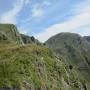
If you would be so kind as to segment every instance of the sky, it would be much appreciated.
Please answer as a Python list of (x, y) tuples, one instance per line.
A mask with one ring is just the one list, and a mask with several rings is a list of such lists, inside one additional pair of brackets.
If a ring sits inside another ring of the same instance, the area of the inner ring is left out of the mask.
[(90, 0), (0, 0), (0, 23), (3, 23), (8, 24), (6, 23), (15, 24), (18, 28), (18, 30), (22, 33), (30, 36), (34, 36), (39, 40), (42, 42), (44, 42), (50, 38), (52, 36), (57, 34), (61, 32), (68, 32), (77, 33), (83, 36), (86, 35), (84, 36), (90, 35)]

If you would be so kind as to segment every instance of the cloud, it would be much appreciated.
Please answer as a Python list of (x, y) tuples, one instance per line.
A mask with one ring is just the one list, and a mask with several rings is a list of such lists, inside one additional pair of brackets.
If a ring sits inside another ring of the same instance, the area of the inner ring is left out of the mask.
[(32, 16), (35, 17), (40, 17), (44, 15), (44, 10), (40, 7), (36, 5), (32, 8)]
[(50, 6), (51, 4), (51, 2), (45, 0), (44, 2), (43, 0), (43, 5)]
[(19, 32), (22, 34), (28, 35), (28, 30), (27, 30), (23, 28), (19, 28)]
[(30, 0), (25, 0), (25, 3), (26, 5), (30, 3), (32, 1)]
[(16, 21), (16, 17), (18, 13), (22, 10), (24, 4), (24, 0), (16, 0), (16, 2), (14, 2), (13, 7), (12, 9), (6, 12), (2, 15), (0, 19), (0, 23), (15, 23), (13, 24), (18, 23)]
[(36, 17), (40, 17), (44, 15), (45, 13), (45, 9), (44, 8), (51, 5), (51, 2), (47, 1), (48, 0), (43, 0), (43, 2), (42, 3), (38, 3), (33, 6), (32, 11), (32, 16)]
[(87, 31), (90, 35), (90, 28), (89, 26), (86, 32), (84, 28), (84, 31), (83, 32), (78, 29), (80, 29), (87, 25), (90, 25), (90, 5), (87, 6), (86, 4), (86, 6), (81, 9), (83, 10), (78, 11), (78, 10), (76, 11), (81, 13), (76, 14), (73, 16), (69, 18), (68, 19), (68, 20), (61, 23), (55, 24), (47, 28), (42, 32), (41, 32), (34, 36), (36, 37), (36, 38), (43, 42), (45, 41), (52, 36), (58, 33), (63, 32), (72, 32), (76, 33), (85, 34), (83, 35), (87, 34)]

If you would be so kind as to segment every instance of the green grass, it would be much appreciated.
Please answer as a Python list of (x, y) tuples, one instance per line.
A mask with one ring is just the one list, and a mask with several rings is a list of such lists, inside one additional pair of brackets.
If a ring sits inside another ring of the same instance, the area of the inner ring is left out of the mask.
[[(11, 47), (11, 43), (9, 48), (9, 43), (8, 45), (7, 43), (8, 47), (6, 47), (0, 48), (0, 88), (6, 87), (13, 88), (17, 88), (21, 90), (27, 88), (34, 88), (36, 90), (42, 90), (40, 89), (46, 90), (46, 87), (48, 90), (52, 90), (52, 89), (56, 90), (60, 90), (62, 86), (61, 77), (66, 78), (64, 79), (70, 83), (74, 80), (69, 81), (67, 76), (64, 63), (59, 60), (57, 60), (53, 52), (48, 48), (47, 47), (33, 44), (29, 45), (22, 46), (20, 45), (14, 45), (14, 43)], [(70, 89), (73, 90), (75, 89)], [(54, 87), (53, 85), (54, 83)], [(73, 87), (72, 85), (71, 87)]]
[[(44, 67), (44, 66), (39, 67), (41, 68), (41, 71), (39, 71), (39, 69), (38, 64), (41, 63), (43, 64), (44, 63), (48, 64), (47, 63), (46, 55), (49, 61), (50, 58), (52, 64), (48, 67), (46, 71), (52, 69), (51, 66), (53, 64), (52, 61), (53, 63), (52, 55), (51, 57), (49, 56), (50, 52), (51, 51), (47, 50), (49, 49), (42, 46), (30, 45), (28, 46), (14, 46), (10, 48), (11, 47), (7, 48), (7, 47), (5, 48), (1, 48), (0, 51), (0, 72), (1, 70), (0, 75), (0, 87), (10, 87), (10, 88), (15, 86), (15, 87), (19, 87), (20, 89), (23, 85), (24, 80), (26, 80), (26, 83), (28, 80), (29, 84), (33, 84), (35, 88), (37, 88), (37, 90), (38, 90), (38, 88), (41, 88), (41, 84), (44, 79), (45, 82), (46, 78), (45, 76), (40, 76), (39, 77), (39, 73), (41, 75), (42, 72), (43, 75), (47, 73), (43, 71)], [(41, 59), (42, 57), (46, 59), (42, 60)], [(18, 83), (18, 86), (17, 85)]]

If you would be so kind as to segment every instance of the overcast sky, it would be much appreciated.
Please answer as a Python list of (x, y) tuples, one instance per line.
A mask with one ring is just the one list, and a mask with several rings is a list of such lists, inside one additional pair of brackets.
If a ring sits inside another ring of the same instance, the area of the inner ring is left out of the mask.
[(18, 28), (20, 32), (31, 36), (33, 35), (38, 39), (43, 42), (47, 40), (50, 37), (58, 33), (63, 32), (71, 32), (78, 33), (82, 35), (90, 35), (90, 0), (0, 0), (0, 23), (11, 23), (17, 25)]

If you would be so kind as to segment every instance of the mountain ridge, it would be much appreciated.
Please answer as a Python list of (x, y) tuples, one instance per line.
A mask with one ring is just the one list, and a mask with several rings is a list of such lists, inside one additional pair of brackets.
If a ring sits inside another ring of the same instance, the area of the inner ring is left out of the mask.
[(24, 45), (25, 44), (34, 43), (41, 44), (39, 41), (32, 36), (32, 37), (19, 33), (17, 27), (13, 24), (0, 24), (0, 37), (1, 39), (0, 40), (6, 40), (12, 42), (10, 43), (23, 44)]

